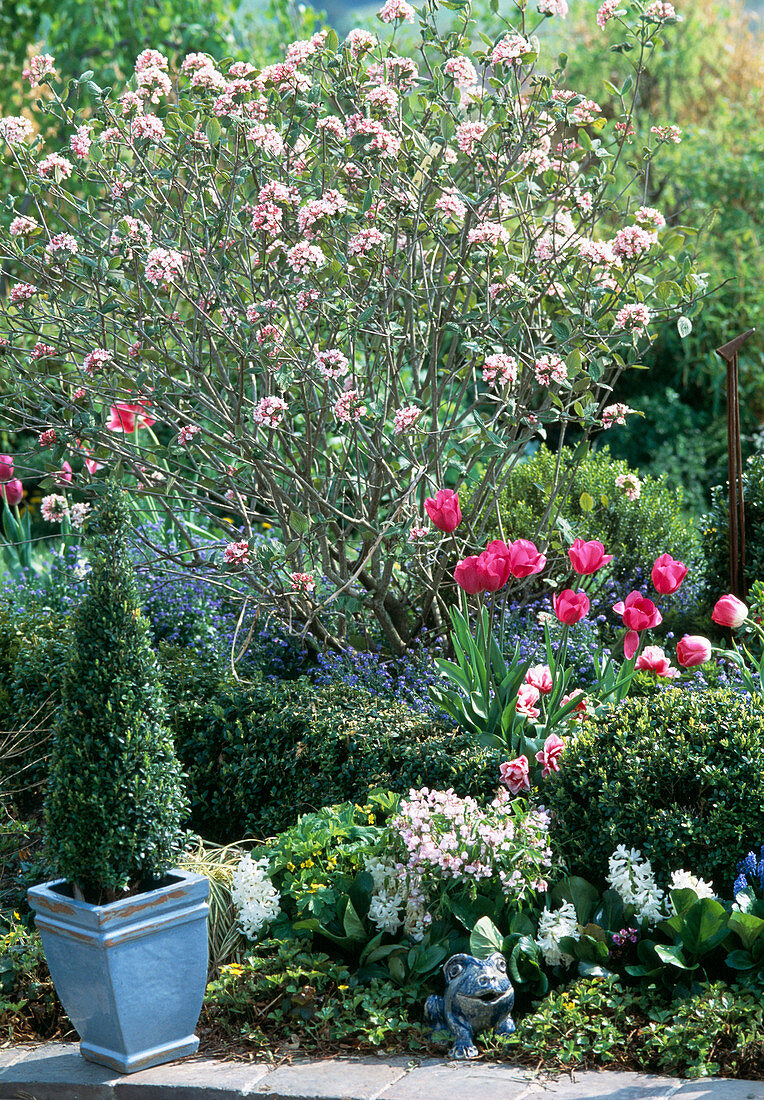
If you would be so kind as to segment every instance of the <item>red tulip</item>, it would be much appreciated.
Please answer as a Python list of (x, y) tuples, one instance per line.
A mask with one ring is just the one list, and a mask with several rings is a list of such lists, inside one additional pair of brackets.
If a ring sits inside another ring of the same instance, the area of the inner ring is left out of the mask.
[(156, 422), (146, 414), (144, 403), (137, 403), (117, 403), (110, 408), (110, 417), (106, 426), (109, 430), (131, 434), (139, 427), (149, 427)]
[(496, 591), (504, 586), (511, 575), (509, 549), (503, 541), (494, 539), (478, 557), (478, 570), (482, 578), (484, 590), (492, 592)]
[(7, 482), (13, 478), (14, 474), (14, 461), (12, 456), (3, 453), (0, 457), (0, 482)]
[(651, 574), (653, 586), (658, 594), (665, 595), (674, 593), (681, 585), (688, 571), (686, 566), (680, 561), (675, 560), (670, 554), (665, 553), (656, 559)]
[(452, 533), (462, 521), (462, 516), (459, 504), (458, 493), (449, 489), (441, 489), (436, 494), (435, 498), (429, 498), (425, 500), (425, 510), (436, 528), (446, 533)]
[(478, 564), (479, 558), (473, 555), (461, 560), (457, 565), (454, 571), (454, 578), (461, 588), (469, 595), (474, 595), (484, 591), (483, 579)]
[(569, 549), (568, 554), (571, 562), (576, 572), (582, 575), (588, 575), (592, 574), (613, 560), (612, 555), (607, 555), (603, 544), (597, 540), (587, 541), (577, 538)]
[(711, 643), (705, 637), (686, 635), (677, 643), (677, 660), (679, 664), (686, 668), (702, 664), (710, 659), (712, 651)]
[(568, 625), (573, 625), (581, 620), (589, 612), (590, 602), (588, 597), (584, 591), (575, 592), (569, 588), (553, 596), (553, 605), (555, 614), (562, 623)]
[(723, 595), (716, 603), (712, 613), (712, 620), (720, 625), (731, 628), (737, 628), (748, 618), (748, 608), (746, 604), (731, 594)]
[(10, 506), (19, 504), (23, 498), (24, 491), (22, 483), (17, 477), (4, 483), (0, 483), (0, 492)]
[(512, 576), (519, 579), (541, 572), (546, 564), (547, 560), (545, 556), (540, 553), (533, 542), (523, 539), (517, 539), (508, 546), (509, 571)]

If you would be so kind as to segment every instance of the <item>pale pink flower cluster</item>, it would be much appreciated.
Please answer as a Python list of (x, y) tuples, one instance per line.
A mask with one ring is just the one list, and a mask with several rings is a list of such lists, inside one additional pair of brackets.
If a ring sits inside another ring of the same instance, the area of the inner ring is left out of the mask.
[(413, 87), (418, 77), (418, 66), (412, 59), (394, 55), (386, 56), (381, 64), (375, 62), (369, 65), (366, 72), (366, 78), (369, 83), (383, 83), (396, 84), (401, 91), (408, 90)]
[(398, 20), (413, 23), (416, 17), (416, 13), (413, 7), (404, 0), (387, 0), (377, 14), (378, 18), (383, 22), (390, 23)]
[(399, 155), (402, 143), (400, 138), (386, 129), (380, 120), (376, 119), (365, 118), (358, 113), (347, 117), (347, 133), (351, 137), (357, 134), (368, 135), (370, 139), (365, 146), (366, 151), (379, 153), (383, 159), (394, 159)]
[(199, 71), (209, 66), (213, 66), (215, 63), (209, 55), (198, 52), (193, 52), (186, 55), (181, 65), (181, 72), (186, 75)]
[(42, 498), (41, 505), (41, 514), (43, 519), (49, 523), (60, 523), (67, 517), (69, 510), (67, 501), (65, 497), (57, 494), (53, 494)]
[(0, 138), (4, 139), (9, 145), (20, 144), (33, 133), (33, 126), (31, 122), (28, 118), (21, 116), (8, 116), (0, 118)]
[(267, 396), (260, 399), (257, 403), (252, 414), (255, 424), (270, 428), (278, 428), (282, 422), (288, 405), (284, 399), (274, 396)]
[(13, 286), (10, 292), (10, 301), (15, 304), (29, 300), (32, 296), (38, 292), (38, 288), (32, 284), (26, 283), (18, 283)]
[(260, 327), (256, 335), (257, 344), (261, 347), (268, 347), (267, 354), (269, 358), (276, 358), (279, 354), (282, 348), (283, 342), (283, 333), (275, 324), (267, 324)]
[(635, 501), (641, 497), (641, 482), (637, 475), (632, 473), (618, 475), (615, 480), (615, 485), (620, 489), (629, 501)]
[(153, 49), (145, 49), (139, 54), (135, 64), (135, 73), (140, 95), (147, 97), (152, 103), (157, 104), (163, 96), (169, 95), (172, 89), (172, 84), (166, 71), (168, 67), (168, 59), (158, 51)]
[(155, 248), (149, 252), (145, 262), (144, 273), (147, 280), (154, 285), (168, 287), (174, 282), (182, 280), (185, 271), (183, 257), (177, 250), (161, 248)]
[(57, 173), (63, 178), (66, 179), (70, 177), (74, 169), (73, 164), (65, 157), (53, 151), (37, 163), (37, 172), (40, 177), (45, 179), (50, 177)]
[(296, 187), (292, 186), (288, 186), (281, 182), (276, 180), (271, 180), (262, 187), (258, 194), (258, 201), (261, 203), (274, 202), (283, 205), (296, 205), (299, 201), (300, 196)]
[(656, 242), (656, 235), (639, 225), (622, 227), (616, 234), (612, 242), (613, 250), (617, 256), (633, 260), (638, 258), (650, 249)]
[(76, 255), (79, 251), (79, 247), (75, 238), (70, 233), (60, 233), (53, 236), (46, 245), (44, 250), (46, 259), (49, 263), (55, 262), (60, 263), (64, 262), (71, 256)]
[(318, 300), (319, 294), (315, 288), (307, 288), (299, 291), (295, 297), (295, 307), (299, 312), (303, 312), (307, 310), (312, 302)]
[(347, 200), (335, 189), (329, 189), (318, 199), (311, 199), (300, 208), (297, 217), (299, 227), (306, 239), (311, 239), (316, 221), (344, 212), (347, 207)]
[(313, 56), (324, 46), (327, 34), (327, 30), (323, 30), (316, 33), (309, 39), (296, 41), (292, 43), (287, 47), (286, 56), (286, 63), (296, 66), (300, 65)]
[(603, 429), (609, 429), (614, 425), (624, 425), (626, 421), (626, 416), (634, 411), (627, 405), (623, 403), (616, 403), (603, 409), (602, 415)]
[(648, 227), (654, 231), (661, 229), (666, 226), (666, 220), (663, 214), (655, 208), (643, 206), (638, 209), (634, 215), (635, 221), (640, 225)]
[(657, 135), (660, 139), (678, 144), (681, 142), (681, 128), (673, 124), (663, 126), (653, 126), (650, 130), (651, 133)]
[(186, 445), (191, 442), (195, 436), (201, 432), (201, 427), (196, 425), (187, 424), (182, 426), (181, 426), (178, 432), (178, 443), (181, 445)]
[(124, 215), (111, 235), (110, 242), (114, 248), (123, 248), (125, 257), (129, 259), (133, 259), (133, 245), (147, 248), (151, 245), (153, 237), (151, 227), (146, 223), (130, 215)]
[(363, 54), (374, 48), (378, 43), (376, 36), (368, 31), (357, 28), (353, 28), (348, 34), (345, 40), (345, 44), (349, 49), (352, 57), (356, 60)]
[(85, 521), (91, 509), (90, 503), (84, 502), (71, 504), (70, 513), (70, 521), (73, 528), (79, 531), (83, 529)]
[(83, 369), (91, 378), (108, 364), (113, 362), (113, 357), (110, 351), (101, 347), (97, 347), (87, 354), (83, 360)]
[(600, 28), (604, 28), (607, 23), (615, 16), (618, 10), (620, 0), (605, 0), (597, 12), (596, 21)]
[(34, 361), (55, 355), (56, 351), (55, 347), (47, 344), (42, 341), (37, 341), (32, 349), (30, 353), (30, 360)]
[(39, 434), (38, 441), (41, 448), (46, 448), (51, 447), (57, 442), (57, 434), (55, 429), (47, 429)]
[(395, 435), (399, 435), (407, 432), (414, 428), (422, 414), (422, 410), (414, 406), (403, 406), (396, 410), (394, 417), (394, 425), (393, 430)]
[(463, 220), (467, 211), (467, 206), (457, 195), (454, 189), (447, 189), (435, 201), (435, 208), (440, 212), (459, 220)]
[(410, 529), (408, 535), (408, 541), (415, 542), (425, 538), (429, 533), (429, 529), (426, 527), (418, 525), (413, 525)]
[(315, 353), (315, 361), (318, 366), (319, 372), (324, 379), (331, 380), (336, 380), (348, 374), (349, 368), (349, 360), (342, 352), (337, 349), (331, 349)]
[(531, 43), (522, 36), (515, 34), (509, 34), (498, 43), (491, 52), (490, 59), (492, 65), (516, 62), (521, 55), (534, 52)]
[(563, 360), (555, 354), (541, 355), (534, 363), (534, 370), (538, 384), (548, 386), (554, 382), (561, 383), (567, 379), (567, 367)]
[(567, 16), (569, 8), (566, 0), (538, 0), (537, 9), (540, 14), (563, 17)]
[(633, 304), (627, 304), (618, 311), (615, 321), (615, 328), (636, 331), (643, 331), (651, 320), (651, 315), (648, 307), (642, 303), (635, 303)]
[(227, 81), (221, 72), (212, 64), (208, 64), (193, 71), (190, 82), (192, 88), (197, 88), (209, 91), (221, 91), (227, 87)]
[(510, 234), (500, 223), (491, 221), (484, 221), (479, 223), (472, 229), (468, 232), (468, 243), (481, 245), (486, 244), (495, 247), (501, 244), (507, 244), (510, 240)]
[(297, 274), (302, 274), (322, 268), (326, 263), (326, 257), (321, 248), (306, 241), (300, 241), (286, 252), (286, 261), (289, 267)]
[(77, 158), (83, 159), (87, 157), (93, 142), (92, 141), (91, 132), (88, 126), (84, 125), (78, 127), (70, 137), (70, 148)]
[(497, 390), (509, 384), (514, 384), (518, 376), (518, 363), (516, 358), (505, 353), (496, 353), (485, 358), (482, 375), (484, 381)]
[(595, 101), (585, 98), (581, 102), (575, 105), (572, 110), (572, 119), (574, 123), (581, 126), (589, 124), (595, 121), (598, 116), (602, 113), (602, 109)]
[(478, 82), (477, 73), (473, 64), (468, 58), (462, 55), (457, 55), (450, 58), (445, 62), (444, 70), (453, 80), (456, 86), (460, 88), (473, 88)]
[(456, 129), (455, 135), (457, 144), (459, 148), (465, 155), (472, 156), (474, 152), (476, 144), (481, 141), (488, 129), (488, 124), (477, 121), (468, 121), (460, 124)]
[(327, 133), (332, 135), (339, 141), (343, 142), (347, 140), (347, 130), (342, 120), (336, 116), (327, 116), (327, 117), (317, 120), (316, 127), (319, 132)]
[(275, 157), (283, 156), (285, 149), (283, 138), (278, 129), (273, 124), (256, 122), (251, 125), (247, 131), (247, 138), (259, 148)]
[(365, 101), (369, 108), (378, 111), (381, 115), (390, 116), (396, 111), (399, 101), (399, 96), (397, 91), (389, 85), (381, 84), (370, 91), (366, 94)]
[(55, 75), (55, 58), (49, 54), (42, 54), (31, 57), (27, 66), (22, 70), (22, 78), (28, 80), (32, 88), (37, 87), (45, 76), (50, 75)]
[(334, 413), (338, 420), (343, 423), (354, 423), (359, 421), (366, 413), (366, 407), (361, 403), (361, 399), (357, 390), (349, 389), (342, 392), (334, 405)]
[(401, 801), (399, 815), (390, 822), (406, 849), (408, 872), (413, 881), (436, 889), (448, 880), (469, 886), (480, 880), (496, 878), (508, 897), (519, 898), (536, 885), (552, 860), (548, 840), (549, 817), (544, 811), (508, 812), (506, 791), (484, 809), (471, 797), (459, 798), (453, 790), (433, 791), (426, 788), (411, 790), (407, 799)]
[(644, 15), (649, 19), (661, 23), (676, 18), (676, 10), (672, 4), (663, 0), (654, 0), (645, 10)]
[(348, 254), (352, 256), (367, 255), (371, 252), (381, 247), (385, 241), (384, 235), (377, 229), (373, 227), (369, 227), (361, 230), (350, 239), (348, 243)]
[(594, 265), (607, 267), (622, 266), (622, 261), (616, 253), (613, 243), (609, 242), (589, 240), (581, 240), (578, 245), (578, 252), (580, 257)]
[(224, 549), (223, 554), (224, 560), (226, 564), (237, 565), (245, 565), (249, 563), (250, 555), (250, 548), (247, 540), (242, 540), (227, 544)]
[(165, 136), (165, 128), (163, 123), (160, 118), (154, 114), (144, 114), (138, 116), (131, 121), (131, 135), (134, 139), (150, 141), (156, 143), (160, 142)]
[(315, 591), (315, 579), (313, 575), (308, 573), (292, 572), (289, 575), (292, 590), (307, 594), (310, 594)]

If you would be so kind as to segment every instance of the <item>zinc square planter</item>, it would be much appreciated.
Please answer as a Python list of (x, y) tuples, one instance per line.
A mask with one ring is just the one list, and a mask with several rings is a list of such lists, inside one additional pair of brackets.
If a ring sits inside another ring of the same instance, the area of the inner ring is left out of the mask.
[(208, 952), (207, 925), (209, 882), (204, 876), (173, 868), (160, 887), (104, 905), (93, 905), (75, 899), (65, 880), (55, 880), (29, 889), (28, 897), (42, 941), (49, 970), (60, 1001), (81, 1038), (80, 1050), (84, 1058), (127, 1074), (195, 1053), (200, 1042), (194, 1032), (202, 1006), (207, 976)]

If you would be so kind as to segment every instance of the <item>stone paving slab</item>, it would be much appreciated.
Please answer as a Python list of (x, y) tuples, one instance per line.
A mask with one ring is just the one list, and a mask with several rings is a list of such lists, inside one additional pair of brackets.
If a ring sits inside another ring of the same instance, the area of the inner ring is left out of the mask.
[(591, 1100), (764, 1100), (764, 1083), (715, 1078), (691, 1081), (640, 1074), (606, 1071), (579, 1072), (548, 1078), (519, 1067), (487, 1062), (455, 1063), (441, 1059), (364, 1057), (356, 1059), (296, 1059), (288, 1064), (244, 1063), (196, 1057), (125, 1076), (83, 1060), (76, 1044), (50, 1044), (0, 1048), (0, 1100)]

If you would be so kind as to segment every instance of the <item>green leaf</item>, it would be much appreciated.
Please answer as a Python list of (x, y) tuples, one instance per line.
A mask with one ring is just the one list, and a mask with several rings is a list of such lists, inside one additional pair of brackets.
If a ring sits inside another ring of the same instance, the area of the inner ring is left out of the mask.
[(221, 135), (221, 127), (217, 117), (211, 116), (207, 122), (205, 131), (207, 138), (212, 145), (217, 144)]
[(358, 915), (352, 903), (349, 898), (347, 904), (343, 918), (343, 927), (347, 936), (351, 939), (357, 941), (364, 941), (368, 938), (364, 923)]
[(693, 955), (705, 954), (714, 949), (728, 934), (727, 922), (728, 915), (723, 907), (716, 899), (704, 898), (699, 901), (685, 914), (681, 932), (683, 947)]
[(486, 916), (479, 919), (472, 930), (470, 937), (470, 951), (476, 958), (486, 958), (495, 952), (502, 952), (504, 939), (500, 931), (491, 919)]
[(563, 877), (550, 893), (550, 899), (556, 907), (566, 901), (573, 903), (579, 923), (585, 925), (589, 923), (600, 899), (600, 894), (596, 887), (581, 877), (568, 875)]
[(678, 333), (682, 339), (686, 338), (691, 332), (693, 327), (692, 322), (688, 317), (681, 316), (678, 318), (677, 325)]
[(583, 512), (588, 513), (593, 510), (595, 502), (591, 495), (587, 492), (583, 492), (580, 497), (579, 504)]
[(697, 969), (697, 964), (692, 965), (687, 962), (680, 947), (672, 945), (668, 946), (657, 944), (654, 947), (655, 952), (661, 960), (668, 965), (684, 970), (691, 971)]

